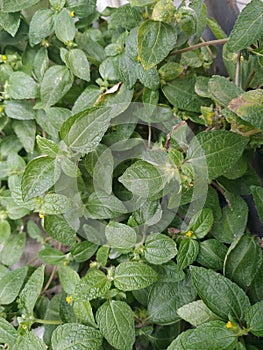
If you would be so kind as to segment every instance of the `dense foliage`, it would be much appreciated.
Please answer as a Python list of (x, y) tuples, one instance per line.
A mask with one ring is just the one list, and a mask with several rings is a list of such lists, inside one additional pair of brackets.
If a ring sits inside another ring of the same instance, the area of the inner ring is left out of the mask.
[[(252, 161), (254, 153), (263, 143), (263, 62), (262, 58), (263, 4), (261, 0), (253, 0), (243, 9), (228, 39), (216, 22), (208, 18), (203, 0), (192, 0), (188, 7), (183, 2), (177, 9), (171, 0), (130, 0), (129, 4), (116, 8), (106, 8), (102, 14), (96, 10), (96, 0), (0, 0), (0, 59), (1, 117), (0, 168), (1, 188), (0, 205), (0, 348), (16, 350), (112, 349), (227, 350), (262, 350), (263, 328), (263, 261), (260, 243), (248, 223), (249, 207), (244, 199), (254, 200), (259, 217), (263, 221), (263, 190)], [(223, 54), (229, 77), (211, 74), (218, 49), (201, 38), (208, 22), (219, 44), (224, 45)], [(35, 335), (43, 331), (42, 338)]]

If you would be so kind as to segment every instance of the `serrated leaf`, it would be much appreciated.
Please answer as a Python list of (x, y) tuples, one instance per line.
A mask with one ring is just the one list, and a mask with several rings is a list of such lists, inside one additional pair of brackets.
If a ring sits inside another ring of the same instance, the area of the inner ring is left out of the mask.
[(240, 320), (244, 319), (244, 315), (250, 304), (249, 300), (244, 291), (237, 285), (227, 278), (218, 273), (211, 270), (206, 269), (202, 267), (191, 266), (190, 269), (193, 282), (200, 297), (210, 310), (223, 319), (227, 321), (230, 314), (235, 320)]
[(245, 317), (246, 322), (247, 326), (250, 330), (251, 333), (258, 337), (262, 337), (263, 335), (263, 301), (261, 301), (249, 307), (246, 312)]
[(63, 8), (57, 15), (55, 18), (55, 33), (58, 39), (64, 43), (67, 44), (68, 42), (72, 42), (75, 36), (76, 30), (74, 22), (74, 20), (70, 15), (69, 9)]
[(209, 349), (218, 350), (232, 350), (236, 349), (238, 338), (232, 329), (227, 329), (225, 323), (221, 321), (211, 321), (204, 324), (195, 329), (188, 330), (180, 334), (170, 345), (167, 350), (205, 350)]
[(203, 302), (202, 300), (198, 300), (180, 307), (177, 311), (178, 315), (184, 320), (189, 323), (193, 326), (196, 327), (204, 323), (214, 320), (218, 319), (218, 316), (213, 313)]
[(106, 226), (105, 233), (108, 242), (110, 246), (117, 248), (121, 248), (128, 249), (133, 248), (136, 243), (137, 239), (137, 235), (135, 230), (131, 227), (127, 226), (127, 225), (112, 221)]
[(115, 349), (122, 350), (132, 350), (133, 345), (135, 341), (134, 318), (133, 311), (127, 303), (120, 301), (113, 301), (113, 300), (105, 303), (99, 308), (96, 314), (96, 319), (100, 330), (103, 335), (106, 339)]
[(16, 12), (26, 8), (30, 7), (39, 2), (39, 0), (3, 0), (2, 3), (2, 10), (5, 12)]
[(0, 343), (8, 344), (11, 348), (13, 346), (16, 341), (17, 337), (17, 333), (15, 329), (8, 321), (1, 317), (0, 318)]
[(72, 85), (74, 80), (72, 73), (68, 69), (67, 67), (58, 65), (54, 65), (48, 69), (45, 73), (42, 81), (40, 87), (40, 92), (41, 100), (45, 107), (49, 107), (55, 104), (68, 92)]
[(88, 153), (95, 150), (108, 128), (110, 124), (111, 115), (109, 114), (110, 108), (108, 107), (95, 107), (90, 109), (85, 110), (67, 119), (67, 121), (63, 124), (60, 132), (62, 138), (68, 146), (72, 149), (79, 152), (84, 153)]
[(90, 66), (87, 58), (83, 50), (77, 49), (71, 49), (66, 55), (66, 63), (68, 67), (72, 72), (75, 76), (86, 81), (90, 81)]
[(21, 186), (22, 190), (23, 198), (26, 201), (30, 199), (41, 195), (55, 184), (60, 174), (58, 174), (55, 168), (55, 159), (46, 156), (42, 156), (34, 159), (29, 162), (26, 168), (22, 178)]
[(43, 286), (44, 280), (44, 272), (45, 266), (43, 265), (36, 269), (30, 277), (26, 284), (22, 290), (19, 296), (19, 305), (23, 313), (27, 315), (31, 315), (31, 313), (32, 313), (37, 300), (40, 295)]
[(177, 263), (179, 268), (183, 270), (184, 269), (195, 261), (198, 255), (199, 251), (199, 242), (193, 239), (189, 238), (184, 238), (181, 242), (179, 246), (177, 257)]
[(249, 287), (253, 280), (256, 275), (258, 269), (263, 261), (263, 257), (261, 248), (255, 236), (248, 234), (244, 234), (244, 235), (237, 237), (232, 243), (229, 248), (225, 258), (224, 268), (224, 272), (225, 276), (232, 280), (245, 290)]
[(63, 289), (66, 293), (70, 295), (74, 292), (76, 284), (80, 281), (80, 278), (77, 272), (72, 269), (71, 267), (67, 266), (60, 266), (58, 270), (58, 273), (61, 284)]
[(102, 344), (102, 340), (103, 340), (102, 336), (99, 331), (91, 327), (80, 324), (74, 323), (69, 323), (62, 325), (58, 326), (54, 331), (52, 335), (51, 342), (53, 350), (73, 350), (77, 349), (94, 350), (99, 350)]
[(27, 274), (28, 268), (29, 267), (25, 266), (18, 269), (11, 271), (7, 272), (0, 280), (0, 304), (3, 305), (9, 304), (15, 300), (18, 295), (23, 284)]
[(249, 139), (230, 131), (222, 130), (216, 130), (209, 132), (201, 132), (198, 134), (191, 140), (187, 154), (188, 161), (193, 165), (193, 167), (204, 173), (204, 177), (207, 171), (210, 179), (218, 177), (230, 168), (241, 156)]
[(18, 337), (16, 345), (19, 350), (46, 350), (47, 348), (45, 343), (36, 335), (32, 332), (26, 332), (25, 334)]
[(177, 253), (177, 249), (176, 244), (172, 239), (167, 236), (163, 234), (157, 233), (151, 233), (147, 238), (145, 242), (144, 255), (145, 258), (149, 263), (159, 265), (159, 264), (163, 264), (169, 261), (173, 258), (174, 258)]
[(143, 22), (139, 28), (138, 35), (138, 48), (139, 60), (142, 64), (145, 69), (149, 69), (155, 66), (163, 60), (175, 46), (177, 37), (177, 33), (174, 28), (174, 27), (166, 23), (152, 20), (147, 20)]
[(104, 273), (98, 270), (91, 270), (76, 284), (75, 289), (73, 295), (73, 299), (77, 301), (81, 301), (92, 300), (101, 297), (109, 290), (111, 286), (111, 282), (110, 281)]
[(47, 38), (54, 30), (54, 12), (50, 9), (40, 9), (34, 13), (29, 25), (29, 41), (31, 46), (33, 46), (40, 43), (43, 39)]
[(230, 35), (227, 45), (228, 50), (232, 52), (236, 52), (242, 49), (246, 48), (257, 41), (258, 39), (262, 38), (263, 32), (263, 16), (262, 18), (263, 10), (263, 4), (261, 0), (252, 0), (250, 3), (249, 2), (239, 16)]
[(148, 265), (138, 262), (121, 262), (116, 268), (114, 278), (114, 285), (119, 289), (125, 291), (130, 291), (139, 289), (144, 288), (152, 284), (158, 280), (158, 274)]
[(71, 246), (75, 244), (76, 240), (76, 232), (71, 228), (67, 222), (62, 216), (53, 215), (49, 215), (45, 217), (44, 222), (44, 227), (47, 233), (53, 238), (59, 242), (60, 242), (69, 246)]
[(199, 212), (192, 216), (192, 217), (189, 223), (189, 230), (191, 230), (198, 239), (201, 239), (205, 237), (209, 232), (212, 226), (214, 221), (213, 217), (213, 213), (211, 209), (209, 208), (204, 208)]
[(36, 98), (38, 94), (38, 90), (37, 85), (33, 78), (30, 77), (30, 76), (23, 72), (13, 72), (9, 78), (9, 80), (8, 91), (11, 97), (15, 99), (32, 99)]

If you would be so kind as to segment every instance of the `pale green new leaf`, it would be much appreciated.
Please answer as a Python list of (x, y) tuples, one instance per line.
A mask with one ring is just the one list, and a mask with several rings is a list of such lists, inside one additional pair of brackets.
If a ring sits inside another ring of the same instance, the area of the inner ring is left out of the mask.
[(27, 274), (28, 268), (27, 266), (24, 266), (20, 268), (12, 271), (7, 272), (0, 280), (0, 304), (3, 305), (9, 304), (15, 300), (18, 295), (23, 284)]
[(59, 146), (54, 142), (53, 141), (46, 138), (42, 137), (39, 135), (37, 135), (36, 138), (37, 144), (39, 148), (43, 155), (46, 155), (52, 158), (56, 158), (58, 153), (59, 153)]
[(14, 131), (24, 148), (28, 153), (33, 153), (35, 143), (36, 125), (35, 121), (31, 120), (23, 120), (25, 121), (19, 120), (13, 120), (12, 125)]
[(36, 82), (28, 75), (23, 72), (15, 72), (10, 75), (9, 81), (8, 90), (11, 97), (15, 99), (33, 99), (37, 97), (38, 93), (38, 88)]
[(16, 341), (17, 337), (17, 333), (14, 327), (5, 319), (1, 317), (0, 318), (0, 343), (8, 344), (11, 348)]
[(143, 22), (139, 28), (138, 35), (138, 50), (139, 60), (142, 64), (145, 69), (149, 69), (155, 66), (163, 60), (175, 46), (177, 37), (177, 33), (174, 28), (174, 27), (166, 23), (158, 21), (148, 20)]
[(2, 264), (9, 266), (16, 264), (18, 262), (22, 255), (25, 247), (26, 239), (26, 235), (25, 233), (21, 233), (19, 234), (15, 233), (10, 235), (8, 239), (5, 243), (0, 253), (0, 260)]
[(71, 267), (67, 266), (60, 266), (58, 272), (59, 278), (63, 289), (66, 293), (70, 295), (74, 292), (76, 284), (80, 281), (80, 278), (77, 272), (72, 269)]
[(108, 242), (110, 246), (117, 248), (121, 248), (128, 249), (133, 248), (136, 243), (137, 239), (137, 235), (135, 230), (133, 228), (121, 223), (120, 223), (112, 221), (106, 226), (105, 233)]
[(70, 15), (69, 9), (63, 8), (57, 15), (55, 19), (55, 33), (58, 39), (64, 43), (66, 44), (73, 41), (76, 31), (74, 20)]
[(69, 323), (62, 325), (58, 326), (53, 332), (51, 340), (52, 350), (75, 350), (79, 349), (92, 350), (99, 350), (102, 344), (103, 338), (101, 334), (97, 329), (87, 326), (81, 324), (73, 323)]
[(104, 303), (98, 310), (96, 314), (96, 319), (100, 330), (103, 335), (106, 339), (115, 349), (120, 350), (132, 350), (133, 345), (135, 341), (135, 337), (134, 318), (133, 312), (129, 305), (125, 302), (112, 300)]
[(25, 9), (34, 5), (40, 1), (41, 0), (3, 0), (2, 3), (2, 10), (5, 12), (15, 12)]
[(8, 117), (13, 119), (22, 120), (30, 120), (35, 118), (35, 113), (33, 109), (32, 105), (29, 101), (21, 100), (11, 100), (6, 102), (5, 107), (5, 111)]
[(76, 232), (72, 229), (64, 218), (65, 217), (54, 215), (49, 215), (45, 217), (44, 223), (44, 227), (46, 231), (49, 235), (50, 236), (59, 242), (60, 242), (69, 246), (72, 246), (76, 241)]
[(29, 41), (31, 46), (38, 44), (52, 33), (54, 29), (54, 12), (50, 9), (40, 9), (34, 13), (29, 25)]
[(144, 288), (152, 284), (158, 280), (158, 275), (150, 266), (143, 263), (137, 262), (121, 262), (116, 268), (114, 278), (114, 285), (119, 289), (125, 291), (130, 291), (139, 289)]

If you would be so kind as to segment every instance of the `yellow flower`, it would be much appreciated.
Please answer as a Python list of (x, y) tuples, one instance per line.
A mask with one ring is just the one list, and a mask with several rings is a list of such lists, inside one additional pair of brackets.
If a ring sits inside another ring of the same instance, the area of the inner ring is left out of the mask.
[(73, 300), (72, 296), (67, 296), (66, 298), (66, 302), (69, 304), (71, 304)]
[(43, 219), (44, 219), (45, 216), (43, 212), (40, 212), (39, 215), (40, 218)]
[(68, 261), (64, 261), (63, 264), (65, 266), (69, 265), (68, 264)]
[(233, 325), (231, 321), (228, 321), (226, 324), (226, 328), (231, 329), (229, 328), (233, 328)]
[(7, 60), (7, 56), (5, 55), (1, 55), (1, 57), (2, 61), (6, 61)]
[(2, 105), (0, 105), (0, 115), (3, 111), (4, 110)]
[(192, 231), (188, 230), (186, 234), (184, 235), (187, 237), (192, 237), (193, 234)]
[(70, 15), (73, 19), (75, 16), (75, 12), (74, 11), (70, 11)]

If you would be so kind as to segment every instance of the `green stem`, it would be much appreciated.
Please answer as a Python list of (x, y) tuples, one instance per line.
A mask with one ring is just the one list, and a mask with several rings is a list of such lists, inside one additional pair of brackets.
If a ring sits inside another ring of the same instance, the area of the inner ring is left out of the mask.
[(38, 319), (34, 319), (34, 322), (42, 324), (57, 325), (63, 324), (64, 323), (60, 320), (48, 320)]
[(194, 45), (178, 50), (173, 51), (169, 54), (172, 55), (179, 54), (190, 51), (194, 50), (207, 46), (215, 45), (224, 44), (228, 41), (229, 38), (223, 38), (225, 39), (220, 39), (203, 42), (198, 44)]

